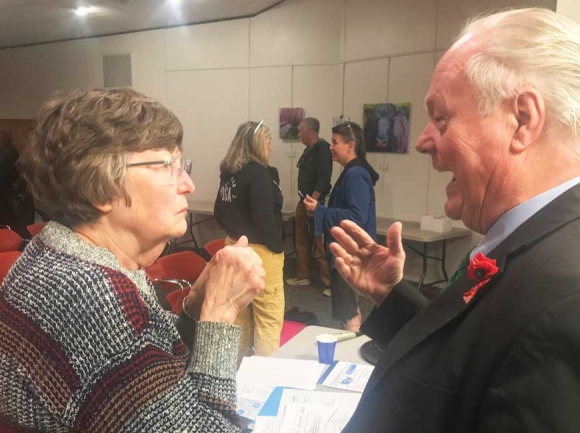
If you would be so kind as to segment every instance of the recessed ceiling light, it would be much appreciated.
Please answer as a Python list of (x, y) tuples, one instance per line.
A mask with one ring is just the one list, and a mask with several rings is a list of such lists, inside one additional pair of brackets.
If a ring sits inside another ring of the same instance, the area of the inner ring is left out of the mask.
[(75, 9), (75, 14), (82, 17), (86, 16), (92, 12), (94, 8), (91, 6), (80, 6)]

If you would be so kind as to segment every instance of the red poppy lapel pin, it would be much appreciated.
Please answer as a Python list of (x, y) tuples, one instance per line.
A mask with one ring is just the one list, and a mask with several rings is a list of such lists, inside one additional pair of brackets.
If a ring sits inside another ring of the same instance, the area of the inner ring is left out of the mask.
[(496, 274), (499, 270), (496, 264), (496, 260), (486, 257), (483, 253), (478, 253), (471, 259), (467, 269), (469, 279), (479, 281), (476, 285), (468, 291), (463, 294), (463, 299), (466, 304), (469, 303), (479, 290), (489, 282), (492, 276)]

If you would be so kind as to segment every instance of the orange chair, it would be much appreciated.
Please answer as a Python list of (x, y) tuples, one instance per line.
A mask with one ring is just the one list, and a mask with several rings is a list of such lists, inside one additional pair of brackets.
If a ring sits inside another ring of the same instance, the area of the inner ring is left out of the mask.
[(174, 313), (179, 314), (181, 311), (183, 299), (189, 292), (191, 284), (198, 278), (205, 267), (206, 263), (202, 257), (191, 251), (184, 251), (167, 255), (160, 258), (151, 266), (145, 271), (150, 275), (159, 275), (161, 270), (162, 277), (153, 279), (153, 282), (168, 283), (169, 288), (175, 288), (176, 286), (181, 290), (176, 290), (167, 294), (166, 298)]
[(10, 251), (6, 252), (0, 252), (0, 285), (4, 279), (8, 273), (8, 272), (12, 266), (20, 256), (22, 254), (18, 251)]
[(46, 224), (46, 222), (40, 222), (42, 223), (37, 223), (29, 225), (27, 227), (28, 232), (30, 233), (32, 237), (36, 236), (44, 227)]
[(208, 252), (209, 255), (213, 257), (220, 249), (224, 248), (225, 244), (225, 239), (217, 239), (209, 242), (204, 245), (204, 249)]
[(12, 230), (8, 227), (9, 228), (4, 228), (0, 229), (0, 252), (14, 251), (18, 251), (21, 247), (23, 242), (22, 238), (19, 234)]

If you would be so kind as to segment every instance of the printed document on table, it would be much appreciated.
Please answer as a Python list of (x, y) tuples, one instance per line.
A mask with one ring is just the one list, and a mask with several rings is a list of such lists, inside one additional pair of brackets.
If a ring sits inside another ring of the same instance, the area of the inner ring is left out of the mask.
[[(292, 411), (290, 418), (286, 422), (286, 408), (292, 404), (306, 405), (310, 407), (342, 408), (337, 414), (342, 413), (349, 419), (359, 402), (361, 395), (354, 393), (322, 392), (308, 391), (292, 389), (276, 388), (272, 393), (257, 417), (255, 426), (254, 433), (279, 433), (286, 423), (295, 424), (295, 418)], [(313, 414), (307, 414), (310, 424), (317, 419), (321, 419), (322, 415), (317, 415)], [(336, 419), (336, 415), (333, 419), (331, 414), (324, 411), (326, 420)], [(314, 410), (317, 413), (321, 412)]]
[(356, 407), (338, 406), (339, 407), (318, 406), (307, 404), (289, 403), (286, 408), (280, 433), (340, 433), (344, 428), (352, 416)]
[(271, 393), (275, 388), (275, 386), (264, 385), (254, 384), (245, 384), (237, 383), (237, 397), (240, 398), (264, 402), (268, 399)]
[(238, 384), (245, 385), (251, 384), (256, 385), (276, 386), (289, 387), (301, 389), (314, 390), (321, 375), (326, 367), (326, 364), (321, 364), (316, 361), (272, 358), (268, 357), (252, 356), (254, 357), (244, 357), (237, 373), (236, 379)]
[(238, 398), (236, 406), (236, 413), (240, 416), (247, 418), (249, 420), (255, 421), (255, 420), (263, 406), (264, 402), (254, 401), (256, 400), (242, 399)]
[(339, 361), (337, 361), (326, 371), (319, 381), (323, 386), (362, 393), (371, 375), (374, 368), (373, 366), (363, 365)]
[(248, 384), (237, 384), (237, 405), (236, 410), (238, 415), (242, 416), (251, 420), (255, 420), (261, 409), (275, 387), (271, 386)]
[(318, 391), (314, 392), (292, 389), (283, 389), (283, 390), (280, 400), (278, 413), (291, 403), (296, 403), (330, 407), (345, 406), (349, 406), (356, 407), (361, 398), (360, 394), (349, 393), (329, 392)]

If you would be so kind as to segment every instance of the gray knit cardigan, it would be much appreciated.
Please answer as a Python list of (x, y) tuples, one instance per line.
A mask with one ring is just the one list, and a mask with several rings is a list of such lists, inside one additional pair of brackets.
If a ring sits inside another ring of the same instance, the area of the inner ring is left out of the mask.
[(239, 328), (221, 323), (198, 322), (173, 315), (161, 309), (144, 271), (131, 271), (123, 268), (111, 252), (88, 244), (64, 226), (51, 221), (29, 244), (0, 287), (0, 431), (105, 432), (239, 432), (239, 420), (235, 413), (235, 375)]

